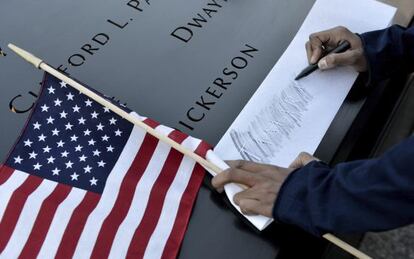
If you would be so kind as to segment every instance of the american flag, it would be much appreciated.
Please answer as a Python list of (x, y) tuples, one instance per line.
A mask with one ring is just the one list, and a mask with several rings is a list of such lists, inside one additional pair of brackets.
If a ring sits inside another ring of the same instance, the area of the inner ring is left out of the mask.
[[(132, 124), (46, 72), (43, 80), (41, 93), (22, 133), (0, 170), (0, 258), (172, 258), (176, 257), (188, 223), (193, 204), (205, 172), (200, 165)], [(148, 125), (204, 157), (210, 147), (204, 142), (140, 116), (133, 113)], [(117, 105), (130, 113), (134, 112), (121, 105)]]

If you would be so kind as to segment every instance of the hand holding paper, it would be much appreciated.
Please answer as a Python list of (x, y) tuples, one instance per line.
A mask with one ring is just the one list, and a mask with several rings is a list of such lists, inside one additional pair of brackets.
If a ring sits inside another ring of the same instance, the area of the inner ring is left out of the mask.
[(243, 213), (247, 215), (255, 215), (260, 214), (268, 217), (272, 217), (273, 207), (280, 188), (287, 177), (295, 169), (288, 168), (284, 168), (271, 165), (262, 164), (241, 160), (237, 160), (233, 161), (228, 161), (230, 168), (216, 176), (212, 181), (213, 186), (218, 189), (223, 189), (224, 185), (230, 183), (239, 183), (250, 187), (248, 189), (238, 193), (233, 197), (234, 202), (238, 205)]

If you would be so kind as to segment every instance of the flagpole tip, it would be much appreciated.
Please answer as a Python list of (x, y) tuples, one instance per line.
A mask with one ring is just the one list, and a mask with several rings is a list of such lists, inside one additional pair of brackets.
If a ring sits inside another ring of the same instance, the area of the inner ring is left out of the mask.
[(11, 50), (28, 62), (35, 66), (36, 68), (40, 68), (40, 66), (43, 61), (37, 57), (30, 53), (18, 47), (11, 43), (9, 43), (8, 46)]

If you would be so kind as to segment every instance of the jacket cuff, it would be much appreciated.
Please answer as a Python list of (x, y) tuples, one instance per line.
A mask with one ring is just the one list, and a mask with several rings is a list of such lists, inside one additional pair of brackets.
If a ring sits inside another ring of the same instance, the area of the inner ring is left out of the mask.
[(287, 224), (295, 225), (316, 236), (320, 237), (326, 233), (316, 228), (312, 222), (312, 215), (313, 211), (310, 211), (306, 203), (308, 192), (313, 190), (308, 190), (308, 178), (309, 174), (317, 173), (314, 171), (316, 170), (325, 172), (330, 170), (329, 166), (322, 162), (314, 161), (303, 167), (292, 172), (281, 186), (273, 208), (273, 216), (276, 221)]
[(403, 70), (407, 70), (410, 64), (407, 64), (407, 60), (411, 57), (407, 57), (405, 49), (407, 46), (405, 33), (407, 28), (395, 25), (383, 30), (374, 31), (368, 32), (358, 35), (361, 39), (368, 66), (369, 79), (368, 84), (373, 85)]
[(355, 34), (360, 37), (363, 46), (365, 59), (366, 59), (368, 68), (367, 72), (363, 72), (363, 73), (366, 79), (365, 83), (366, 81), (365, 87), (369, 87), (378, 83), (378, 82), (382, 80), (382, 78), (378, 77), (378, 70), (376, 66), (376, 54), (367, 44), (367, 42), (364, 34)]

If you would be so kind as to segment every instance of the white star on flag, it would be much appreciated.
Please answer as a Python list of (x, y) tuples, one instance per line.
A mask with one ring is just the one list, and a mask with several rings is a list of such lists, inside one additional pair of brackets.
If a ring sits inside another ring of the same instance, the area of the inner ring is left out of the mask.
[(36, 158), (38, 154), (33, 151), (30, 153), (29, 154), (29, 159), (36, 159)]
[(91, 117), (95, 119), (97, 119), (99, 114), (100, 113), (98, 113), (95, 111), (94, 110), (92, 114), (91, 112)]
[(67, 114), (68, 115), (65, 111), (63, 111), (60, 113), (60, 117), (63, 118), (67, 118)]
[(52, 136), (58, 136), (60, 131), (56, 128), (53, 130), (52, 131)]
[(33, 142), (28, 139), (25, 141), (24, 142), (24, 146), (29, 146), (30, 148), (33, 143)]
[(80, 152), (81, 151), (83, 147), (79, 145), (75, 147), (75, 151), (78, 152)]
[(41, 170), (39, 169), (43, 166), (41, 164), (37, 163), (34, 165), (33, 164), (34, 170)]
[(118, 128), (115, 132), (115, 136), (121, 136), (122, 132), (122, 130), (121, 132)]
[(80, 108), (79, 106), (75, 105), (73, 108), (72, 106), (73, 112), (79, 112)]
[(100, 151), (96, 149), (96, 150), (93, 151), (93, 156), (98, 156), (99, 157), (101, 152)]
[(59, 175), (59, 172), (62, 171), (57, 168), (57, 167), (53, 170), (52, 171), (53, 175)]
[(47, 120), (47, 124), (53, 124), (53, 123), (55, 119), (50, 116), (45, 120)]
[(87, 166), (83, 168), (85, 173), (91, 173), (92, 166), (91, 168), (88, 164)]
[(40, 122), (37, 122), (33, 124), (34, 129), (36, 129), (40, 130), (41, 124), (38, 123)]
[(64, 157), (68, 157), (69, 153), (70, 152), (65, 151), (61, 153), (61, 157), (63, 158)]
[(65, 124), (65, 129), (68, 130), (72, 130), (73, 125), (72, 124), (68, 122), (69, 123)]
[(49, 146), (47, 146), (43, 148), (43, 153), (49, 153), (51, 149)]
[(104, 167), (106, 163), (102, 160), (98, 162), (98, 167)]
[(91, 183), (91, 185), (97, 185), (97, 181), (99, 181), (93, 177), (90, 181)]
[(87, 130), (84, 131), (84, 136), (89, 136), (91, 132), (88, 128)]
[(49, 163), (54, 163), (55, 159), (53, 156), (50, 156), (47, 160), (49, 165)]
[(73, 162), (69, 161), (65, 163), (67, 169), (70, 168), (72, 168), (73, 164)]
[(79, 125), (85, 125), (86, 119), (85, 119), (82, 117), (78, 119)]
[(49, 107), (45, 104), (42, 106), (41, 107), (42, 112), (48, 112)]
[(46, 138), (47, 137), (43, 134), (42, 133), (39, 137), (38, 135), (39, 141), (40, 141), (44, 142)]
[(99, 123), (97, 126), (97, 130), (99, 131), (103, 131), (104, 125), (101, 124), (103, 123)]
[(61, 106), (62, 101), (61, 100), (57, 98), (57, 99), (54, 100), (54, 105), (57, 106)]
[(24, 160), (19, 156), (18, 156), (14, 158), (15, 162), (15, 163), (20, 164), (22, 164), (20, 163)]
[(55, 87), (54, 89), (51, 85), (48, 89), (48, 93), (50, 94), (54, 94), (55, 92)]
[(110, 121), (110, 125), (115, 125), (117, 120), (114, 118), (112, 118), (108, 121)]
[(74, 95), (71, 93), (69, 93), (65, 96), (67, 96), (67, 100), (73, 100)]
[(74, 172), (71, 176), (72, 180), (78, 180), (79, 175), (75, 172), (75, 174)]

